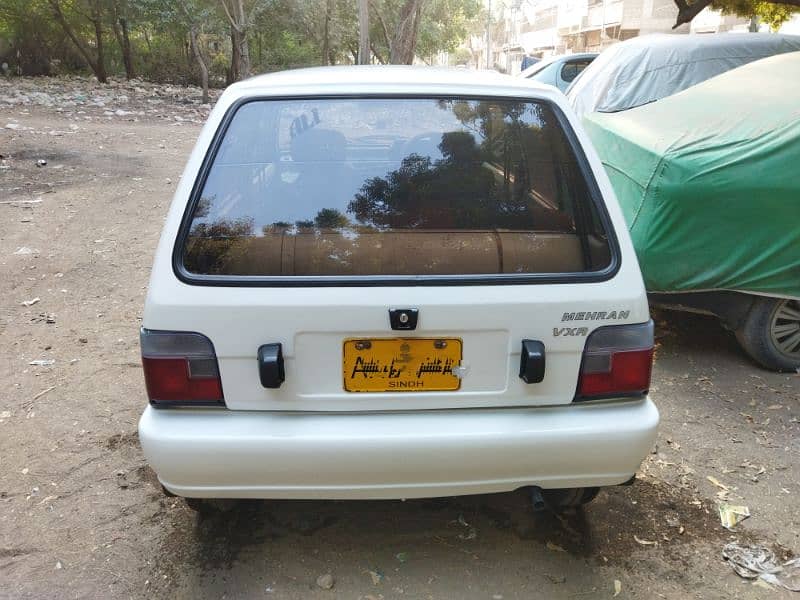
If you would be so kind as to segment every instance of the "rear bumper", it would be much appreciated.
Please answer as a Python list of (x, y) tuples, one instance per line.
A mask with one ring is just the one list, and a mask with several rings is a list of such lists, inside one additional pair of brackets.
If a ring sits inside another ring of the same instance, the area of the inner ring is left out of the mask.
[(650, 398), (590, 405), (521, 409), (473, 409), (403, 413), (339, 414), (277, 413), (222, 410), (158, 410), (148, 406), (139, 423), (139, 438), (146, 457), (167, 490), (187, 497), (368, 499), (429, 497), (509, 491), (532, 484), (547, 488), (619, 485), (630, 478), (654, 443), (659, 415)]

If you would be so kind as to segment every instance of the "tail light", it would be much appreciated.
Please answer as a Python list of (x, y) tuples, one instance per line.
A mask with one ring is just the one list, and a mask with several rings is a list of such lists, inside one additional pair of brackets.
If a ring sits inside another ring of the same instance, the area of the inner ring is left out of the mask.
[(575, 401), (625, 396), (633, 396), (645, 394), (649, 390), (654, 344), (652, 320), (643, 324), (607, 326), (599, 328), (588, 337), (584, 351)]
[(145, 379), (148, 396), (151, 403), (158, 406), (197, 405), (224, 405), (224, 400), (216, 355), (211, 340), (199, 333), (159, 331), (142, 329), (140, 335), (141, 352)]

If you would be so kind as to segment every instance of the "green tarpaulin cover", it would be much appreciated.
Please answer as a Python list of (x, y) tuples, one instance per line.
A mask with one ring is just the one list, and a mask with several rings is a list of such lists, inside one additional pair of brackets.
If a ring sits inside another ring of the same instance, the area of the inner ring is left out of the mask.
[(641, 107), (618, 113), (587, 113), (584, 124), (604, 164), (627, 220), (649, 292), (678, 292), (708, 290), (735, 290), (779, 296), (800, 297), (800, 51), (752, 62), (671, 96)]

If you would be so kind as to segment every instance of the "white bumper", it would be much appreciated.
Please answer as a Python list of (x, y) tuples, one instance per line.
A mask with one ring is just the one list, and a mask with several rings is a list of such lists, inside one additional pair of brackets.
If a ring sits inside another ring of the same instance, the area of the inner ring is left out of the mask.
[(548, 488), (616, 485), (629, 479), (654, 444), (659, 415), (650, 399), (588, 405), (524, 409), (470, 409), (405, 413), (277, 413), (223, 410), (146, 409), (139, 423), (139, 438), (145, 454), (164, 486), (175, 494), (188, 497), (369, 499), (429, 497), (510, 491), (530, 484)]

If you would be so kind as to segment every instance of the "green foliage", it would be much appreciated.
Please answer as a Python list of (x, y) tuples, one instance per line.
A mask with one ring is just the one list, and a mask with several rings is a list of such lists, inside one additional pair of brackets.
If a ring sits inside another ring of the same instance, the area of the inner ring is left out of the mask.
[[(481, 0), (423, 0), (421, 17), (415, 54), (424, 60), (429, 61), (440, 51), (453, 52), (472, 30), (481, 13), (482, 5)], [(373, 0), (370, 4), (370, 39), (376, 55), (381, 62), (388, 62), (389, 54), (389, 40), (399, 24), (403, 2), (398, 0)], [(354, 27), (354, 42), (357, 46), (358, 27)]]
[(789, 20), (798, 9), (794, 6), (778, 3), (755, 0), (714, 0), (710, 6), (717, 10), (721, 10), (723, 14), (732, 14), (747, 18), (757, 17), (762, 22), (768, 24), (773, 31), (777, 31), (783, 23)]
[[(14, 70), (35, 75), (55, 74), (60, 68), (68, 70), (82, 65), (82, 61), (70, 46), (58, 25), (53, 20), (48, 8), (43, 0), (1, 0), (0, 5), (0, 61), (8, 62)], [(57, 56), (59, 60), (57, 65), (52, 62), (52, 58)]]
[(482, 3), (478, 0), (430, 0), (424, 5), (417, 46), (417, 54), (421, 57), (430, 57), (441, 51), (453, 52), (458, 46), (468, 36), (472, 24), (480, 13)]
[[(25, 74), (90, 73), (87, 55), (94, 60), (96, 44), (93, 17), (99, 14), (104, 48), (104, 66), (111, 76), (122, 76), (125, 72), (120, 37), (120, 18), (124, 21), (129, 34), (132, 62), (136, 74), (148, 80), (182, 83), (198, 83), (200, 70), (189, 43), (190, 32), (195, 31), (213, 85), (222, 85), (230, 74), (231, 50), (231, 27), (219, 0), (0, 0), (0, 62), (9, 62), (13, 71)], [(354, 63), (358, 44), (357, 0), (249, 0), (246, 4), (252, 19), (247, 33), (253, 72), (258, 73), (292, 67)], [(423, 0), (415, 54), (428, 61), (441, 51), (455, 51), (478, 21), (482, 0)], [(373, 49), (381, 62), (388, 62), (390, 39), (398, 25), (402, 0), (373, 0), (370, 4), (370, 32)], [(66, 25), (56, 20), (53, 4), (60, 6)], [(78, 40), (78, 44), (67, 34), (66, 27), (70, 28)], [(389, 36), (384, 35), (384, 24)]]

